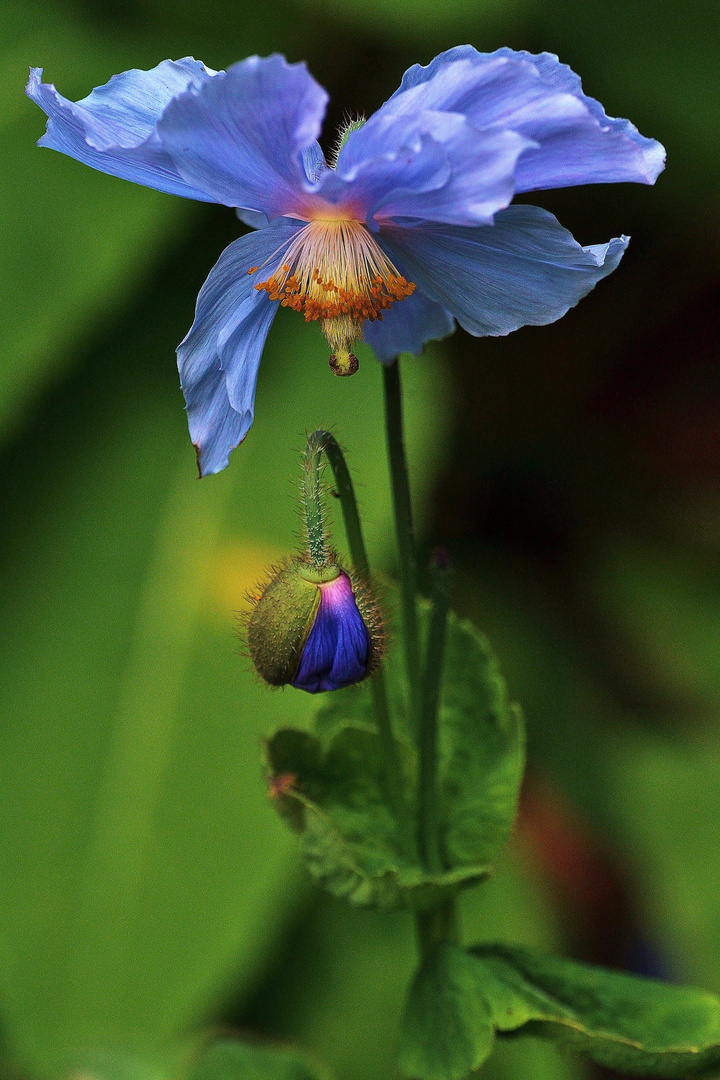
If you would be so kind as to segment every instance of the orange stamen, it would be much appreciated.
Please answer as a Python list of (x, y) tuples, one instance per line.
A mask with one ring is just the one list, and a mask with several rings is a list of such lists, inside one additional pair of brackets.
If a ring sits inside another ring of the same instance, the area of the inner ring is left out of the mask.
[(266, 291), (270, 299), (303, 314), (306, 322), (319, 321), (333, 351), (351, 350), (352, 344), (362, 336), (362, 322), (382, 320), (382, 312), (414, 293), (415, 285), (399, 273), (367, 228), (358, 220), (313, 220), (297, 233), (284, 253), (284, 262), (265, 280), (255, 285), (256, 290)]

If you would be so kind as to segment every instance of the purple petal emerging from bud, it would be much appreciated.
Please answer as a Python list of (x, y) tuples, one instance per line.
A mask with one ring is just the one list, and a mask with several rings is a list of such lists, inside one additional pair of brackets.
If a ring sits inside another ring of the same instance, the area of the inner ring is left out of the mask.
[(341, 571), (340, 576), (331, 582), (319, 586), (321, 597), (315, 620), (305, 645), (299, 668), (291, 685), (311, 693), (335, 690), (362, 680), (367, 673), (371, 654), (370, 636), (358, 609), (348, 575)]

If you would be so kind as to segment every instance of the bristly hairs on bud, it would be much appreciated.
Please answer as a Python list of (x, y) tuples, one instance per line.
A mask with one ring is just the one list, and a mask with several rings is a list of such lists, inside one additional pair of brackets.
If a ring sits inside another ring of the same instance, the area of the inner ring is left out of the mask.
[(293, 560), (289, 557), (285, 557), (266, 567), (256, 579), (252, 586), (244, 590), (243, 596), (244, 606), (235, 612), (236, 623), (235, 628), (235, 635), (240, 644), (240, 653), (247, 660), (251, 662), (253, 674), (266, 686), (276, 689), (280, 686), (271, 684), (258, 672), (253, 659), (250, 643), (250, 624), (255, 610), (273, 581), (281, 577), (291, 566)]
[(336, 169), (339, 155), (349, 136), (355, 131), (359, 130), (366, 122), (366, 118), (362, 114), (355, 117), (346, 116), (337, 134), (335, 143), (329, 152), (328, 164), (330, 168)]
[(329, 533), (326, 524), (327, 517), (325, 504), (326, 490), (323, 480), (325, 465), (323, 448), (313, 436), (308, 436), (302, 462), (303, 475), (301, 490), (301, 501), (305, 543), (307, 560), (314, 569), (321, 571), (336, 561), (336, 553), (331, 549)]

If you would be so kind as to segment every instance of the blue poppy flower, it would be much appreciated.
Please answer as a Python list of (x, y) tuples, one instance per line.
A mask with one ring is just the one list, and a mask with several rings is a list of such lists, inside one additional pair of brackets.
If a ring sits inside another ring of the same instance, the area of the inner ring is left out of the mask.
[(179, 370), (201, 474), (219, 472), (252, 424), (256, 378), (264, 342), (279, 305), (287, 306), (320, 323), (332, 351), (331, 366), (341, 375), (356, 368), (353, 344), (363, 336), (384, 363), (401, 352), (420, 353), (425, 342), (451, 334), (457, 322), (473, 335), (503, 335), (525, 324), (546, 324), (559, 318), (619, 263), (628, 237), (583, 247), (547, 212), (531, 205), (509, 205), (516, 193), (589, 183), (630, 181), (652, 184), (665, 163), (662, 145), (641, 135), (630, 122), (607, 117), (601, 105), (583, 93), (579, 78), (554, 56), (501, 49), (487, 55), (462, 45), (407, 71), (397, 92), (365, 123), (350, 132), (329, 164), (317, 143), (328, 96), (301, 63), (288, 64), (282, 56), (252, 57), (218, 73), (191, 58), (122, 73), (75, 104), (64, 98), (33, 69), (26, 93), (49, 115), (47, 130), (39, 142), (103, 171), (167, 192), (230, 206), (255, 230), (227, 247), (200, 292), (193, 326), (178, 349)]

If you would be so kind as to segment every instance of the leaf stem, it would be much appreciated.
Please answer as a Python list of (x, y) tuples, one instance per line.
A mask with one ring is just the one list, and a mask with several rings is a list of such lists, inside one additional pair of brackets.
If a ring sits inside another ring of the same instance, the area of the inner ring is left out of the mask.
[(441, 846), (438, 780), (438, 714), (452, 587), (452, 574), (445, 552), (437, 551), (435, 560), (429, 624), (424, 668), (422, 673), (419, 736), (419, 784), (418, 829), (420, 850), (426, 866), (431, 873), (441, 873), (444, 869)]

